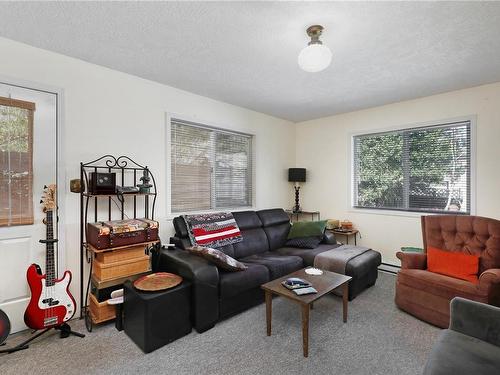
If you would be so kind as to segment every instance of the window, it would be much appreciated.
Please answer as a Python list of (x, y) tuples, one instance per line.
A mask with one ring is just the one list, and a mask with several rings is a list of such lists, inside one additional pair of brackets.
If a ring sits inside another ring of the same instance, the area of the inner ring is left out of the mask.
[(35, 109), (34, 103), (0, 97), (0, 166), (1, 170), (0, 181), (0, 226), (9, 226), (33, 224), (33, 200), (32, 196), (33, 168), (32, 156), (33, 152), (33, 113)]
[(183, 212), (248, 207), (252, 205), (253, 188), (252, 179), (252, 136), (240, 133), (226, 131), (176, 119), (171, 119), (171, 212)]
[(434, 212), (455, 211), (459, 213), (469, 214), (471, 202), (470, 180), (471, 172), (471, 121), (465, 121), (379, 133), (359, 135), (353, 137), (353, 205), (357, 208), (384, 209), (423, 212)]

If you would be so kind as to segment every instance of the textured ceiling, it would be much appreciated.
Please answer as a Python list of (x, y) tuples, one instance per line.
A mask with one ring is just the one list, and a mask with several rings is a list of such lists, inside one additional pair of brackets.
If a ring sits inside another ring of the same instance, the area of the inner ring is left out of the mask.
[[(328, 2), (170, 2), (92, 3), (88, 2), (28, 3), (2, 3), (0, 14), (0, 35), (12, 39), (251, 109), (294, 121), (301, 121), (487, 83), (500, 81), (500, 3), (472, 2)], [(317, 22), (325, 27), (323, 40), (333, 51), (333, 64), (321, 73), (308, 73), (301, 71), (297, 64), (297, 54), (307, 44), (306, 27)]]

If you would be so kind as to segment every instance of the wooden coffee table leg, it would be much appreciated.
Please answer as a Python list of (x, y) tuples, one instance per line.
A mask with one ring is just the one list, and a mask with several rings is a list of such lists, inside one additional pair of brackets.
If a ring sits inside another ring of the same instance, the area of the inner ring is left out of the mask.
[(271, 330), (272, 310), (272, 295), (269, 291), (265, 291), (266, 311), (266, 318), (267, 332), (267, 336), (271, 336)]
[(304, 357), (308, 357), (308, 349), (309, 327), (309, 314), (310, 308), (309, 304), (306, 304), (302, 305), (302, 324), (303, 346), (303, 353)]
[(343, 321), (344, 323), (347, 322), (348, 304), (348, 284), (347, 282), (343, 284)]

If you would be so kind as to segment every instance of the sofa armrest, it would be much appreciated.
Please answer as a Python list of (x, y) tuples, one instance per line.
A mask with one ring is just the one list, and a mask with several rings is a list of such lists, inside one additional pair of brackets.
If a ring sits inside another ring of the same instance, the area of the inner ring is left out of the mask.
[(162, 271), (175, 273), (192, 282), (193, 286), (192, 293), (192, 314), (194, 326), (198, 332), (202, 332), (214, 326), (219, 317), (219, 303), (218, 299), (219, 293), (219, 274), (216, 266), (204, 259), (178, 248), (172, 250), (162, 249), (159, 254), (158, 271)]
[(170, 243), (174, 244), (177, 248), (185, 250), (187, 248), (191, 246), (190, 240), (187, 238), (182, 238), (175, 236), (174, 237), (170, 237)]
[(481, 274), (479, 278), (479, 286), (481, 289), (485, 289), (489, 291), (496, 283), (500, 289), (500, 269), (488, 269)]
[(325, 230), (321, 243), (324, 244), (337, 244), (337, 240), (334, 233), (330, 232), (332, 231)]
[(488, 298), (488, 303), (492, 304), (496, 306), (500, 306), (500, 269), (489, 269), (485, 271), (480, 275), (478, 287), (482, 293), (486, 294)]
[(171, 237), (169, 243), (173, 244), (178, 248), (183, 249), (182, 243), (180, 238), (175, 236)]
[(426, 269), (427, 258), (425, 253), (411, 253), (397, 252), (396, 254), (397, 258), (401, 260), (401, 268), (404, 269), (422, 269), (422, 270)]
[(463, 334), (474, 337), (500, 347), (500, 308), (486, 304), (458, 297), (456, 297), (451, 301), (450, 310), (450, 329)]

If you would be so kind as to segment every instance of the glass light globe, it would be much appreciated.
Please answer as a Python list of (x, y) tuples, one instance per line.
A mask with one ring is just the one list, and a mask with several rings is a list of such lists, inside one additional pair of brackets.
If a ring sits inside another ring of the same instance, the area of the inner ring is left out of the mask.
[(304, 48), (300, 53), (298, 57), (298, 63), (301, 68), (305, 71), (310, 72), (318, 72), (323, 70), (329, 66), (331, 62), (332, 58), (332, 54), (329, 48), (322, 44), (311, 44)]

